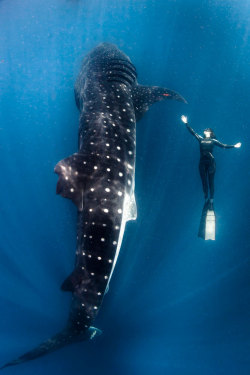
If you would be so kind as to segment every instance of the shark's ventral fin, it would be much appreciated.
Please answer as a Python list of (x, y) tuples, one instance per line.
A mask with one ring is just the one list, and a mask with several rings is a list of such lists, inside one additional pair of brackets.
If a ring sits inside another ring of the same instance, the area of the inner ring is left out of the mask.
[(149, 108), (149, 106), (156, 102), (167, 99), (171, 99), (183, 102), (184, 103), (188, 103), (181, 95), (174, 91), (166, 88), (155, 86), (148, 86), (138, 85), (134, 87), (132, 94), (135, 113), (136, 119), (137, 121), (141, 119), (145, 113)]
[(54, 171), (58, 174), (59, 178), (57, 184), (56, 193), (66, 198), (70, 199), (74, 202), (80, 212), (83, 210), (84, 202), (84, 194), (86, 177), (87, 173), (86, 168), (86, 158), (84, 154), (76, 153), (60, 161), (55, 167)]
[(78, 267), (73, 270), (73, 271), (64, 281), (61, 286), (61, 290), (66, 291), (72, 292), (72, 294), (75, 290), (80, 284), (82, 280), (83, 276), (83, 270), (80, 268)]

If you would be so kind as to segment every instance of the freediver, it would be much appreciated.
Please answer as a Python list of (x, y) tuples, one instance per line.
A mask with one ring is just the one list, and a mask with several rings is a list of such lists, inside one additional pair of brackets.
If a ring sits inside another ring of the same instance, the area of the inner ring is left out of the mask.
[[(192, 135), (199, 141), (200, 147), (200, 153), (199, 170), (201, 178), (205, 200), (212, 208), (214, 197), (214, 177), (216, 169), (216, 165), (215, 160), (213, 154), (213, 150), (214, 146), (218, 146), (222, 148), (241, 148), (241, 143), (239, 142), (234, 145), (229, 145), (219, 142), (216, 138), (215, 134), (211, 128), (206, 128), (204, 131), (204, 137), (198, 134), (189, 126), (187, 116), (181, 116), (181, 120), (185, 123), (187, 128)], [(210, 196), (208, 199), (208, 194), (210, 191)]]

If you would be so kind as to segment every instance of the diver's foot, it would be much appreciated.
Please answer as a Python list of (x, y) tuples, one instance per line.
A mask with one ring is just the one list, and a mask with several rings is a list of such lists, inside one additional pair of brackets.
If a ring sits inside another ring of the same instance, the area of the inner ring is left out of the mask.
[(214, 200), (215, 199), (211, 198), (209, 200), (209, 209), (211, 210), (215, 209), (213, 207)]
[(204, 207), (209, 208), (210, 204), (210, 201), (208, 197), (206, 199), (205, 197), (205, 202)]

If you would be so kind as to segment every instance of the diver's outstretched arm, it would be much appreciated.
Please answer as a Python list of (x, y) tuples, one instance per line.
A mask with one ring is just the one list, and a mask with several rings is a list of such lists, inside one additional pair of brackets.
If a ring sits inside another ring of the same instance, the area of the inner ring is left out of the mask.
[(234, 145), (230, 145), (224, 144), (220, 142), (216, 139), (212, 140), (214, 141), (214, 144), (222, 148), (239, 148), (241, 147), (241, 143), (240, 142)]
[(193, 129), (189, 126), (187, 117), (183, 115), (182, 117), (181, 115), (181, 119), (186, 125), (186, 126), (190, 133), (200, 141), (202, 138), (199, 134), (194, 131), (194, 129)]

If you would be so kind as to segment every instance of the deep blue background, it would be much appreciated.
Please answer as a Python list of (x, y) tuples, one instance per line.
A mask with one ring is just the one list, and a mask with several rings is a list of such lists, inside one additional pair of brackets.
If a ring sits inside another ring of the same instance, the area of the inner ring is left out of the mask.
[[(250, 4), (248, 0), (37, 0), (1, 0), (0, 5), (0, 284), (0, 343), (1, 363), (13, 359), (64, 327), (70, 304), (70, 295), (59, 291), (59, 285), (72, 269), (75, 249), (76, 211), (72, 203), (55, 195), (56, 177), (52, 171), (56, 163), (77, 150), (78, 113), (74, 102), (73, 85), (83, 56), (101, 41), (112, 42), (128, 54), (137, 68), (139, 83), (165, 86), (178, 91), (189, 101), (188, 105), (169, 101), (154, 105), (137, 126), (137, 150), (136, 195), (138, 210), (138, 221), (128, 223), (118, 263), (111, 284), (95, 325), (105, 331), (95, 342), (76, 344), (35, 361), (4, 370), (10, 374), (45, 374), (172, 375), (250, 375), (250, 278), (249, 147), (250, 45), (249, 40)], [(181, 123), (180, 116), (184, 113), (188, 115), (192, 126), (200, 133), (206, 127), (212, 127), (220, 141), (227, 143), (242, 142), (242, 148), (229, 150), (217, 149), (215, 153), (217, 164), (215, 202), (217, 218), (217, 237), (215, 242), (200, 240), (197, 234), (203, 199), (198, 171), (199, 145)]]

